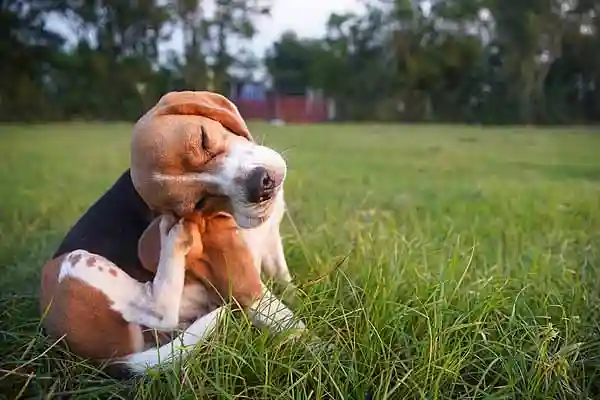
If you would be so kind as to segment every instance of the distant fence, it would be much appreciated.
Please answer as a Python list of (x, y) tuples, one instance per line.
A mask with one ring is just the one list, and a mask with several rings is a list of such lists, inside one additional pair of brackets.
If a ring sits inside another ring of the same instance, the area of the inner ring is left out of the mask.
[(311, 123), (322, 122), (328, 120), (328, 106), (326, 101), (321, 99), (309, 99), (305, 96), (271, 95), (264, 99), (240, 99), (234, 100), (242, 116), (246, 119), (256, 119), (269, 120), (280, 119), (288, 123)]

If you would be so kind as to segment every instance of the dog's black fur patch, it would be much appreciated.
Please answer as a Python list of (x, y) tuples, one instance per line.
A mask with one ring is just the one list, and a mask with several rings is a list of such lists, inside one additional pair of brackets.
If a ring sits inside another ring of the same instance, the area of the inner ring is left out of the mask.
[(68, 232), (53, 256), (55, 258), (67, 253), (80, 249), (102, 256), (112, 262), (134, 279), (144, 282), (151, 280), (153, 277), (152, 273), (144, 269), (138, 257), (138, 241), (145, 229), (149, 226), (155, 215), (134, 188), (128, 168), (107, 191), (86, 211)]

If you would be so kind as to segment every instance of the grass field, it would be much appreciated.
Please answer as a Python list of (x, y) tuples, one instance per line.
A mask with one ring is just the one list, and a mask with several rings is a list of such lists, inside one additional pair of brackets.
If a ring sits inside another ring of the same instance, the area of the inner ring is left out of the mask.
[[(71, 125), (0, 126), (0, 397), (43, 398), (70, 394), (74, 398), (140, 398), (363, 399), (368, 389), (376, 399), (553, 399), (600, 398), (600, 134), (574, 129), (481, 128), (477, 127), (354, 125), (275, 127), (252, 125), (255, 136), (285, 154), (290, 170), (285, 190), (290, 214), (282, 226), (289, 267), (299, 285), (326, 274), (326, 278), (305, 287), (292, 306), (314, 332), (335, 345), (333, 353), (310, 353), (302, 343), (284, 344), (278, 338), (257, 332), (245, 323), (228, 323), (214, 339), (201, 346), (190, 362), (166, 374), (127, 384), (115, 382), (39, 335), (36, 296), (40, 268), (70, 226), (128, 165), (129, 124), (69, 124)], [(339, 269), (330, 272), (347, 255)]]

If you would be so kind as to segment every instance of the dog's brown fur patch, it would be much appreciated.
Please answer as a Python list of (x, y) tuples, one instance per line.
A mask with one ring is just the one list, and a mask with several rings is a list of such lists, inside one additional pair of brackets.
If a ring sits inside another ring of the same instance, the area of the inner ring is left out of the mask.
[[(101, 360), (124, 356), (143, 349), (138, 344), (142, 343), (140, 326), (127, 323), (120, 314), (110, 308), (110, 301), (103, 293), (78, 279), (69, 277), (57, 282), (64, 256), (46, 262), (42, 274), (42, 284), (40, 298), (40, 306), (42, 314), (46, 313), (43, 325), (52, 337), (57, 338), (65, 336), (64, 340), (72, 351), (79, 356), (96, 360)], [(81, 259), (81, 255), (71, 255), (68, 259), (69, 263), (75, 258)]]

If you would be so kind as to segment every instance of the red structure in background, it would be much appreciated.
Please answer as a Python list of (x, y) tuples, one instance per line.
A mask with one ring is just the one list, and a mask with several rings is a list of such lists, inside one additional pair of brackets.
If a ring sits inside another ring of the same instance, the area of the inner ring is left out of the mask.
[(328, 119), (327, 106), (327, 102), (322, 99), (309, 99), (308, 96), (296, 96), (272, 94), (267, 96), (266, 100), (258, 99), (238, 99), (234, 100), (243, 118), (248, 119), (258, 119), (269, 120), (280, 119), (288, 123), (312, 123), (323, 122)]
[(329, 119), (328, 112), (328, 105), (327, 100), (310, 92), (306, 95), (287, 95), (281, 94), (271, 91), (267, 91), (262, 87), (257, 85), (253, 87), (254, 92), (253, 95), (244, 95), (238, 90), (232, 92), (231, 99), (235, 103), (244, 119), (248, 119), (273, 120), (277, 119), (285, 121), (287, 123), (315, 123), (327, 121)]

